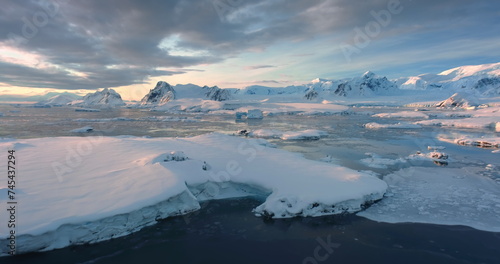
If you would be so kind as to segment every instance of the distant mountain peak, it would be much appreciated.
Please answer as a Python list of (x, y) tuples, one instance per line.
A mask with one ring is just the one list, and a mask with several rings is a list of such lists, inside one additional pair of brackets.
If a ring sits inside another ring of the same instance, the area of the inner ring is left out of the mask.
[(103, 90), (88, 94), (83, 97), (82, 100), (74, 101), (70, 104), (76, 105), (85, 106), (101, 106), (110, 107), (121, 106), (125, 105), (119, 93), (112, 89), (104, 88)]
[(477, 65), (469, 65), (457, 67), (443, 71), (438, 74), (422, 74), (418, 76), (404, 77), (395, 80), (400, 89), (409, 90), (433, 90), (437, 89), (442, 90), (447, 90), (451, 92), (460, 92), (467, 91), (471, 93), (474, 93), (479, 96), (495, 95), (495, 96), (500, 94), (500, 62), (496, 63)]
[(453, 76), (454, 78), (458, 78), (458, 79), (470, 76), (477, 75), (500, 75), (500, 61), (499, 63), (495, 63), (476, 65), (468, 65), (457, 67), (447, 70), (444, 71), (438, 74), (439, 75)]
[(321, 78), (316, 78), (312, 80), (311, 83), (318, 83), (325, 82), (329, 81), (329, 80)]
[(209, 87), (205, 85), (205, 86), (202, 87), (202, 89), (205, 93), (205, 97), (210, 100), (217, 101), (225, 101), (230, 99), (231, 98), (231, 94), (228, 90), (222, 89), (217, 86)]
[(371, 78), (375, 78), (376, 76), (376, 74), (371, 71), (367, 71), (361, 76), (366, 79)]
[(156, 104), (162, 104), (166, 103), (171, 100), (174, 100), (176, 97), (176, 93), (173, 87), (168, 83), (164, 81), (159, 81), (154, 88), (149, 91), (149, 93), (144, 96), (141, 101), (141, 105)]
[(35, 105), (57, 106), (63, 106), (68, 104), (75, 100), (78, 96), (68, 93), (63, 93), (56, 95), (49, 98), (45, 100), (40, 101)]

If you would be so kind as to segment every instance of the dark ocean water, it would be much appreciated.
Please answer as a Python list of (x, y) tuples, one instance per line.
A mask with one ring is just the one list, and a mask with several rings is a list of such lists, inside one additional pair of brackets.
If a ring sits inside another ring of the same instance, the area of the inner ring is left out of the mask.
[(425, 224), (392, 224), (378, 223), (353, 215), (267, 220), (256, 217), (251, 213), (251, 209), (260, 203), (256, 199), (246, 199), (212, 201), (204, 203), (201, 210), (189, 215), (167, 219), (128, 236), (90, 245), (75, 246), (43, 253), (35, 253), (0, 259), (0, 263), (190, 263), (284, 263), (288, 264), (315, 263), (440, 263), (500, 263), (500, 234), (480, 231), (461, 226), (445, 226)]

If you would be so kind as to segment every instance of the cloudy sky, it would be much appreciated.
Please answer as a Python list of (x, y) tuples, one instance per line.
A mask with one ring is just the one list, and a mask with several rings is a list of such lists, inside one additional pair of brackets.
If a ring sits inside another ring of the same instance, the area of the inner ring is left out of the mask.
[(0, 0), (0, 95), (15, 94), (38, 94), (50, 91), (69, 91), (82, 93), (107, 87), (115, 88), (126, 99), (139, 99), (161, 79), (173, 84), (190, 83), (201, 85), (217, 85), (225, 88), (242, 87), (250, 85), (283, 86), (305, 83), (317, 77), (334, 79), (358, 76), (368, 70), (392, 78), (441, 71), (461, 65), (500, 62), (500, 1), (482, 0), (380, 0), (362, 1), (340, 0), (100, 0)]

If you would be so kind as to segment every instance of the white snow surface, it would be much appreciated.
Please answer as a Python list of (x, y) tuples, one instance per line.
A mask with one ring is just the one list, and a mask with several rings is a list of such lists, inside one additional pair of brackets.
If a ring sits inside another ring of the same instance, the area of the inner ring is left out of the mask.
[[(75, 244), (92, 243), (125, 235), (152, 224), (158, 219), (184, 214), (200, 208), (198, 201), (236, 195), (228, 189), (235, 185), (246, 186), (248, 190), (261, 190), (259, 194), (269, 195), (263, 204), (254, 209), (254, 214), (277, 218), (301, 216), (316, 216), (361, 210), (366, 204), (382, 198), (387, 186), (385, 182), (370, 174), (349, 169), (333, 164), (308, 160), (298, 154), (262, 146), (267, 143), (261, 139), (247, 139), (214, 133), (190, 138), (91, 137), (69, 137), (26, 139), (1, 139), (0, 144), (2, 150), (15, 149), (16, 155), (24, 160), (21, 167), (23, 178), (16, 190), (17, 199), (23, 208), (17, 212), (17, 238), (18, 252), (43, 251)], [(208, 197), (204, 190), (210, 184), (219, 186), (219, 191)], [(172, 154), (189, 158), (165, 161)], [(0, 192), (7, 192), (6, 180), (0, 184)], [(7, 195), (1, 195), (0, 201), (5, 204)], [(0, 239), (6, 239), (6, 233), (2, 231)], [(1, 249), (4, 256), (6, 249)]]
[(481, 230), (496, 232), (500, 232), (500, 222), (497, 218), (500, 214), (500, 189), (497, 183), (488, 177), (480, 176), (473, 172), (478, 168), (451, 168), (441, 167), (437, 168), (421, 167), (413, 167), (400, 170), (383, 178), (389, 186), (388, 192), (383, 200), (357, 215), (377, 221), (392, 223), (410, 222), (419, 223), (428, 223), (448, 225), (466, 225)]

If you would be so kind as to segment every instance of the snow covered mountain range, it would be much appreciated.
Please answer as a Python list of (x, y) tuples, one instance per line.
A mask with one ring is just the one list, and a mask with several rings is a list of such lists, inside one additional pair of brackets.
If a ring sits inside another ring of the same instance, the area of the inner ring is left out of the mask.
[(101, 91), (98, 91), (94, 93), (90, 93), (86, 95), (80, 100), (70, 102), (71, 105), (88, 107), (89, 106), (112, 107), (120, 106), (124, 106), (125, 104), (120, 95), (113, 89), (106, 88)]
[(231, 94), (230, 90), (226, 89), (222, 89), (216, 86), (211, 87), (205, 86), (201, 87), (196, 85), (191, 84), (181, 85), (177, 85), (174, 87), (167, 83), (163, 81), (159, 81), (155, 87), (155, 88), (150, 90), (148, 94), (143, 97), (140, 103), (141, 106), (150, 105), (161, 105), (166, 103), (172, 100), (178, 99), (195, 98), (203, 99), (215, 101), (223, 101), (231, 99)]
[[(171, 101), (180, 100), (196, 100), (220, 102), (230, 100), (252, 100), (264, 97), (285, 97), (295, 101), (318, 101), (331, 99), (354, 98), (400, 95), (412, 90), (416, 93), (442, 92), (450, 95), (455, 93), (466, 94), (479, 98), (483, 97), (500, 96), (500, 62), (490, 64), (463, 66), (447, 70), (437, 74), (424, 74), (416, 76), (404, 77), (392, 80), (369, 71), (358, 77), (335, 80), (330, 80), (318, 78), (313, 80), (307, 84), (283, 87), (270, 87), (254, 85), (239, 89), (223, 89), (216, 86), (210, 87), (191, 84), (181, 84), (173, 86), (166, 82), (160, 81), (143, 97), (138, 106), (148, 107), (164, 105)], [(79, 106), (115, 107), (125, 105), (120, 95), (112, 89), (107, 89), (86, 95), (80, 100), (61, 95), (40, 102), (37, 104), (57, 106), (69, 104)]]
[(39, 106), (63, 106), (68, 104), (78, 99), (78, 96), (64, 93), (65, 94), (61, 94), (53, 96), (48, 99), (40, 101), (35, 105)]
[(318, 78), (314, 80), (309, 84), (305, 85), (308, 89), (305, 95), (305, 98), (311, 100), (318, 97), (359, 97), (379, 95), (387, 95), (397, 93), (398, 89), (394, 82), (390, 81), (385, 77), (381, 77), (369, 71), (359, 77), (350, 79), (336, 80), (326, 80)]
[(466, 92), (473, 93), (479, 96), (485, 96), (500, 95), (500, 62), (489, 64), (464, 66), (458, 67), (444, 71), (438, 74), (424, 74), (416, 76), (400, 78), (394, 81), (401, 90), (432, 90), (436, 89), (451, 90), (458, 92)]

